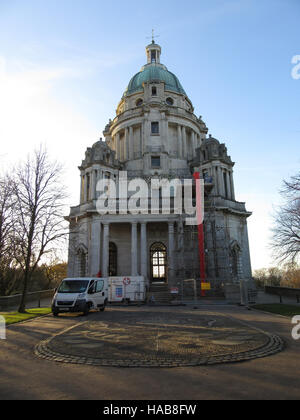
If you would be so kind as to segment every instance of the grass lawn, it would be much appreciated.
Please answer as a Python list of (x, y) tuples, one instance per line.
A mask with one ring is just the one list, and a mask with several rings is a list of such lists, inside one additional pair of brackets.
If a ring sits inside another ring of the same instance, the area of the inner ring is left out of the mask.
[(300, 306), (284, 304), (260, 304), (252, 306), (255, 309), (260, 310), (272, 313), (278, 314), (289, 317), (293, 317), (297, 315), (300, 315)]
[(0, 315), (5, 317), (6, 323), (8, 325), (34, 318), (51, 313), (51, 308), (36, 308), (34, 309), (29, 309), (25, 311), (28, 313), (23, 314), (17, 313), (19, 312), (0, 312)]

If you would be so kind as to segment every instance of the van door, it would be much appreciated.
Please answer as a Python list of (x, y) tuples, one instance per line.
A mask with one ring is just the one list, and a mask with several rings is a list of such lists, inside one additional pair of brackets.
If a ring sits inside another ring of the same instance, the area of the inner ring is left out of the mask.
[(96, 281), (94, 298), (96, 305), (98, 308), (104, 305), (105, 299), (105, 290), (104, 285), (105, 287), (104, 280), (102, 279)]
[(96, 281), (92, 279), (89, 285), (88, 292), (88, 298), (89, 302), (91, 302), (93, 306), (93, 308), (97, 308), (96, 297)]

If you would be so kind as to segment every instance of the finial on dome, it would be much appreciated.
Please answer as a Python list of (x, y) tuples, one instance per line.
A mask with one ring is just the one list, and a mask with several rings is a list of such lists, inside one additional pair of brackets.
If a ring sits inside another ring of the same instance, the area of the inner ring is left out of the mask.
[[(152, 44), (155, 44), (155, 38), (159, 38), (159, 35), (156, 35), (155, 37), (154, 33), (154, 29), (152, 29), (152, 38), (151, 36), (152, 40)], [(148, 39), (150, 38), (149, 36)]]

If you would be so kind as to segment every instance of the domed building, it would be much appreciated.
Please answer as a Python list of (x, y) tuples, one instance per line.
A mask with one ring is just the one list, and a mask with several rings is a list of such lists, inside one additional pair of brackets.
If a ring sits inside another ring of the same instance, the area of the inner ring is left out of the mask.
[(208, 129), (202, 118), (195, 115), (193, 105), (177, 77), (160, 62), (162, 48), (153, 41), (146, 49), (147, 63), (130, 81), (118, 105), (115, 118), (110, 120), (103, 133), (105, 140), (101, 139), (87, 150), (81, 165), (80, 205), (72, 208), (68, 219), (70, 223), (69, 258), (69, 277), (95, 276), (100, 271), (103, 276), (145, 276), (150, 290), (160, 286), (166, 293), (171, 288), (182, 287), (185, 279), (200, 278), (197, 226), (186, 225), (183, 215), (173, 214), (108, 214), (101, 216), (97, 211), (98, 183), (102, 178), (118, 182), (120, 173), (127, 172), (128, 179), (143, 179), (148, 183), (153, 179), (193, 179), (194, 172), (199, 172), (205, 186), (204, 242), (206, 275), (212, 286), (212, 293), (220, 293), (225, 284), (251, 279), (251, 269), (247, 228), (247, 219), (251, 214), (246, 209), (244, 203), (237, 202), (235, 198), (233, 174), (234, 164), (227, 152), (226, 146), (208, 134)]

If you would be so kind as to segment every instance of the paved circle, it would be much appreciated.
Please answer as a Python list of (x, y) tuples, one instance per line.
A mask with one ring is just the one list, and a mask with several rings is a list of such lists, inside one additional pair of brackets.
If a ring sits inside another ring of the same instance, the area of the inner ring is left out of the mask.
[(167, 367), (192, 366), (244, 361), (267, 356), (283, 350), (283, 343), (280, 338), (216, 313), (199, 311), (183, 308), (142, 308), (138, 310), (129, 308), (114, 308), (103, 314), (99, 314), (98, 320), (82, 322), (38, 344), (35, 349), (35, 354), (46, 359), (60, 362), (106, 366), (131, 367)]

